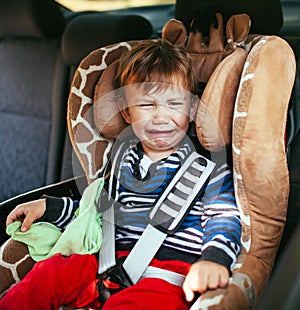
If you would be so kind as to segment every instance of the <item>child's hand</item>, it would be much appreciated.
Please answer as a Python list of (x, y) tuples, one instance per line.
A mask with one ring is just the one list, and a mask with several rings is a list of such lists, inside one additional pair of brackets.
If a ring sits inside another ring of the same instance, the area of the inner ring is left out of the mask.
[(185, 293), (187, 301), (192, 301), (194, 297), (194, 292), (204, 293), (209, 289), (215, 289), (219, 287), (223, 288), (227, 286), (229, 281), (229, 273), (226, 267), (216, 263), (208, 261), (199, 261), (192, 265), (183, 285), (183, 289)]
[(22, 204), (18, 205), (8, 216), (6, 222), (6, 226), (7, 226), (11, 223), (17, 221), (22, 221), (21, 231), (24, 232), (28, 230), (33, 222), (38, 219), (42, 217), (42, 216), (45, 212), (46, 208), (46, 200), (44, 199), (39, 199)]

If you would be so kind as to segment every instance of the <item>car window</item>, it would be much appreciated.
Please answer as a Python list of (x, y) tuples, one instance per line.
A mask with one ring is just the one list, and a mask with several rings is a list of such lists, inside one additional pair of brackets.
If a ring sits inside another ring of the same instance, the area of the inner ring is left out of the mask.
[(95, 11), (101, 11), (121, 9), (133, 7), (144, 6), (156, 5), (169, 4), (175, 4), (175, 0), (119, 0), (57, 0), (55, 1), (72, 11), (86, 11), (90, 10)]

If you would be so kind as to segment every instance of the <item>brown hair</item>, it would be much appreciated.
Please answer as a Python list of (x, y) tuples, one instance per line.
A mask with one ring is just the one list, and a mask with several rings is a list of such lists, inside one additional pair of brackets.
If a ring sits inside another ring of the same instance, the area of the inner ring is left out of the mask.
[(130, 51), (121, 57), (119, 66), (114, 81), (114, 88), (117, 89), (129, 85), (137, 83), (145, 83), (143, 87), (148, 88), (153, 87), (153, 82), (157, 83), (172, 84), (179, 86), (182, 86), (192, 93), (196, 93), (196, 77), (192, 65), (191, 60), (185, 51), (184, 47), (172, 45), (167, 41), (163, 39), (156, 39), (154, 40), (147, 40), (141, 41), (134, 45)]

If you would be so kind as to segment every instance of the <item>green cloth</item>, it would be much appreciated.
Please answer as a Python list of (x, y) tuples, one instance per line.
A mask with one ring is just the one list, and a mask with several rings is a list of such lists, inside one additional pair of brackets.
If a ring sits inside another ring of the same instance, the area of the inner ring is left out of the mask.
[(101, 213), (97, 211), (100, 194), (104, 184), (104, 178), (99, 178), (89, 185), (85, 190), (82, 196), (78, 210), (76, 212), (76, 217), (66, 228), (62, 233), (53, 223), (41, 222), (33, 223), (30, 229), (25, 232), (20, 232), (21, 222), (12, 222), (7, 228), (7, 232), (13, 239), (24, 243), (28, 245), (29, 252), (33, 260), (37, 261), (48, 258), (57, 253), (68, 256), (73, 253), (84, 254), (90, 254), (98, 252), (102, 243), (102, 230)]

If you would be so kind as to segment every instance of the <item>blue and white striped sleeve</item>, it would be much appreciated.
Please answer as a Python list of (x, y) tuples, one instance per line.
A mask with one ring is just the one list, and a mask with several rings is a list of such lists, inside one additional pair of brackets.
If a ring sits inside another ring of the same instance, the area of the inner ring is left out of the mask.
[(61, 229), (65, 229), (68, 224), (74, 220), (75, 216), (75, 212), (79, 206), (79, 200), (73, 200), (68, 197), (57, 198), (59, 197), (46, 196), (46, 195), (42, 197), (46, 199), (46, 209), (45, 214), (38, 221), (46, 221), (51, 223)]
[(204, 209), (204, 212), (202, 217), (203, 239), (203, 244), (201, 260), (208, 260), (216, 262), (226, 266), (229, 270), (235, 263), (241, 247), (240, 241), (241, 235), (241, 226), (239, 210), (236, 204), (231, 170), (227, 164), (223, 164), (215, 170), (208, 184), (202, 200)]

